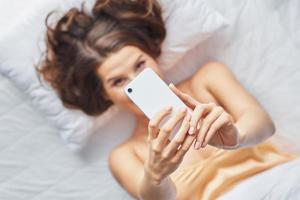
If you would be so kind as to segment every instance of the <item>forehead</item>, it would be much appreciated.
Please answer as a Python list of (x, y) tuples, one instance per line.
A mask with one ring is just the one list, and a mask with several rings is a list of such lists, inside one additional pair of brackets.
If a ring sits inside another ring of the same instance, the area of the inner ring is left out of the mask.
[(98, 69), (98, 73), (101, 75), (105, 75), (111, 73), (121, 67), (125, 70), (127, 66), (130, 67), (129, 65), (130, 65), (134, 62), (135, 62), (136, 57), (142, 53), (143, 53), (140, 49), (134, 46), (126, 46), (122, 48), (117, 52), (113, 53), (106, 58), (102, 64)]

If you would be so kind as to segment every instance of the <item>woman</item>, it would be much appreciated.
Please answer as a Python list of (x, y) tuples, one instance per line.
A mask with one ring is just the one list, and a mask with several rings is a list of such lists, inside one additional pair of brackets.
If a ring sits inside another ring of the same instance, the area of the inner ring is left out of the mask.
[[(172, 108), (162, 109), (156, 116), (149, 120), (124, 94), (123, 89), (144, 67), (151, 67), (163, 80), (164, 77), (156, 62), (161, 52), (161, 45), (166, 35), (166, 32), (159, 4), (154, 0), (97, 0), (91, 15), (74, 8), (67, 12), (58, 22), (53, 29), (48, 25), (47, 38), (47, 54), (39, 72), (56, 90), (65, 106), (83, 110), (87, 115), (97, 116), (114, 104), (131, 112), (136, 116), (137, 124), (130, 138), (112, 151), (109, 157), (109, 164), (111, 171), (120, 184), (135, 198), (144, 199), (180, 199), (184, 200), (205, 199), (214, 199), (229, 190), (241, 180), (290, 160), (295, 157), (278, 150), (271, 144), (264, 141), (275, 133), (275, 127), (271, 118), (256, 100), (245, 90), (226, 66), (217, 62), (210, 62), (201, 67), (193, 76), (186, 80), (170, 87), (193, 111), (190, 117), (184, 108), (168, 121), (162, 128), (158, 129), (159, 122), (171, 112)], [(182, 126), (172, 141), (167, 139), (171, 131), (179, 122)]]

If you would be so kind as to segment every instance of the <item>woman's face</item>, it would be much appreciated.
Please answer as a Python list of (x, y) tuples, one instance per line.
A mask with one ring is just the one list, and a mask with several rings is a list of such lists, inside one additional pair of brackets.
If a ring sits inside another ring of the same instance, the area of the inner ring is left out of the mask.
[(106, 98), (110, 99), (114, 104), (123, 108), (138, 115), (145, 115), (139, 109), (126, 95), (123, 89), (126, 85), (138, 75), (145, 67), (149, 67), (153, 69), (162, 79), (164, 79), (163, 75), (157, 65), (156, 61), (150, 56), (137, 47), (133, 46), (125, 46), (117, 52), (110, 55), (102, 64), (98, 69), (97, 72), (103, 82), (104, 88), (107, 95)]

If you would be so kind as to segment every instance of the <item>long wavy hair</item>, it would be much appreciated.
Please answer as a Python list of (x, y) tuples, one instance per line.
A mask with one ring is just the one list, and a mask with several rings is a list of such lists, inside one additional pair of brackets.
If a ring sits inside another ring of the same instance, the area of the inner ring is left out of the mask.
[(97, 0), (90, 15), (84, 11), (84, 5), (81, 9), (73, 8), (66, 12), (64, 16), (53, 26), (48, 25), (48, 19), (51, 13), (47, 17), (45, 22), (47, 27), (46, 38), (46, 42), (47, 46), (45, 56), (40, 64), (36, 69), (39, 75), (53, 87), (62, 101), (65, 107), (75, 109), (79, 109), (88, 115), (94, 116), (99, 115), (109, 108), (113, 103), (104, 97), (105, 93), (101, 78), (96, 73), (97, 69), (111, 53), (116, 52), (126, 45), (132, 45), (138, 47), (154, 59), (158, 58), (161, 52), (161, 45), (166, 35), (165, 25), (162, 18), (162, 11), (160, 6), (156, 0)]

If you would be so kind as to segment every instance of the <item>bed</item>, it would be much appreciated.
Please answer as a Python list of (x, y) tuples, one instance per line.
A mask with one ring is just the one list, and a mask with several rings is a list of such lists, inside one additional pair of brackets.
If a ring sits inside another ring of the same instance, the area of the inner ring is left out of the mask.
[[(6, 77), (1, 74), (0, 79), (0, 199), (7, 200), (65, 200), (132, 199), (118, 184), (109, 172), (107, 161), (107, 157), (110, 150), (129, 136), (135, 122), (132, 115), (122, 111), (109, 123), (93, 134), (83, 150), (75, 153), (66, 147), (57, 133), (57, 129), (45, 119), (41, 112), (34, 107), (28, 97)], [(231, 26), (195, 48), (166, 74), (169, 81), (178, 82), (190, 76), (195, 72), (200, 65), (210, 60), (217, 60), (229, 66), (240, 81), (261, 103), (270, 114), (275, 122), (277, 135), (285, 137), (293, 141), (296, 145), (288, 145), (289, 150), (300, 152), (297, 143), (300, 139), (300, 109), (298, 105), (300, 101), (300, 29), (299, 14), (300, 4), (298, 0), (288, 0), (284, 1), (272, 0), (261, 1), (257, 0), (226, 1), (218, 0), (213, 0), (209, 3), (232, 21)], [(264, 184), (259, 177), (253, 177), (253, 179), (236, 188), (231, 195), (237, 199), (246, 192), (247, 184)], [(292, 188), (300, 177), (300, 161), (293, 163), (299, 172), (285, 178), (298, 178), (286, 183)], [(15, 15), (1, 17), (0, 25), (3, 25), (8, 18), (13, 22), (18, 16), (16, 12)], [(295, 199), (299, 197), (295, 190), (288, 198)], [(1, 9), (9, 9), (9, 4), (3, 3)], [(255, 190), (247, 197), (255, 197)], [(13, 31), (13, 27), (7, 26), (7, 31)], [(30, 9), (21, 9), (30, 13)], [(110, 126), (115, 123), (120, 126)], [(22, 8), (15, 6), (16, 10)]]

